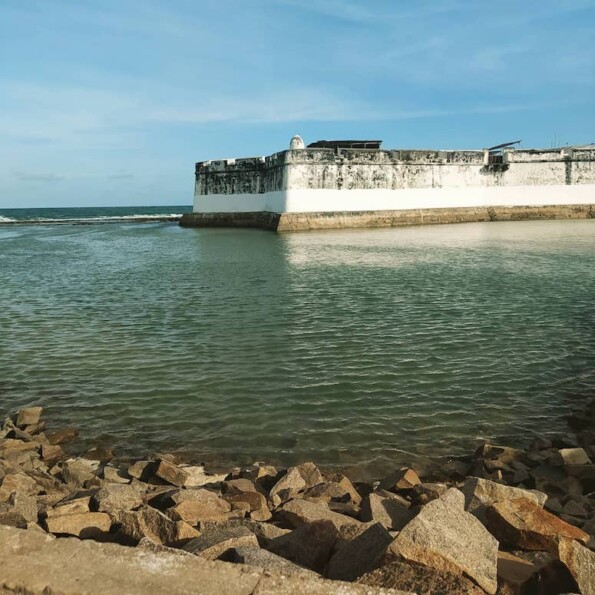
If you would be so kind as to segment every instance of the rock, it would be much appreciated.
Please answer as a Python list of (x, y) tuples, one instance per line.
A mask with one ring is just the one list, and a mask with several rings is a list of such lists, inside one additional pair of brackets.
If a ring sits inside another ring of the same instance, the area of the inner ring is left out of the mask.
[(595, 595), (595, 553), (587, 548), (572, 540), (562, 538), (557, 545), (557, 554), (558, 558), (565, 566), (571, 574), (579, 589), (582, 595)]
[(26, 529), (28, 524), (27, 520), (20, 512), (13, 510), (7, 510), (3, 508), (5, 507), (0, 507), (0, 525), (5, 526), (9, 526), (17, 528)]
[(74, 441), (78, 436), (78, 430), (74, 428), (64, 428), (58, 430), (46, 432), (46, 438), (49, 444), (54, 445), (58, 445)]
[(375, 523), (355, 538), (339, 547), (328, 563), (326, 576), (334, 580), (353, 581), (364, 574), (372, 571), (378, 566), (392, 540), (391, 536), (381, 524)]
[(41, 458), (45, 461), (49, 462), (53, 464), (60, 460), (66, 456), (62, 448), (59, 445), (43, 444), (41, 446)]
[(318, 572), (322, 573), (328, 561), (339, 534), (335, 525), (327, 519), (304, 525), (287, 534), (270, 541), (266, 549), (297, 564)]
[(114, 454), (112, 450), (106, 447), (96, 446), (87, 451), (83, 456), (84, 458), (95, 461), (106, 463), (110, 461), (114, 458)]
[(459, 574), (453, 574), (418, 564), (398, 559), (394, 559), (369, 573), (365, 574), (357, 580), (357, 583), (379, 588), (404, 590), (426, 595), (485, 595), (485, 591), (477, 586), (469, 579)]
[(225, 481), (221, 484), (221, 491), (223, 495), (234, 495), (241, 494), (247, 492), (251, 492), (253, 493), (258, 491), (255, 485), (251, 480), (243, 478), (234, 479)]
[(83, 539), (87, 538), (96, 539), (104, 538), (111, 528), (112, 522), (109, 514), (98, 512), (90, 512), (86, 513), (81, 513), (49, 517), (44, 520), (44, 526), (47, 531), (56, 535), (72, 535)]
[(320, 578), (319, 575), (284, 558), (266, 550), (256, 547), (248, 547), (244, 546), (230, 549), (222, 555), (221, 559), (229, 562), (246, 564), (251, 566), (255, 566), (269, 571), (278, 572), (288, 576), (298, 574), (312, 577), (313, 578)]
[(127, 472), (131, 477), (141, 481), (145, 481), (151, 477), (154, 473), (157, 467), (157, 463), (154, 461), (137, 461), (128, 467)]
[(118, 510), (132, 510), (139, 507), (143, 504), (143, 499), (137, 490), (130, 485), (120, 484), (107, 484), (94, 495), (93, 500), (99, 512), (114, 512)]
[(436, 499), (443, 495), (449, 488), (447, 484), (443, 483), (429, 482), (422, 482), (422, 483), (415, 485), (411, 492), (411, 496), (412, 502), (418, 505), (424, 505), (431, 501)]
[(175, 521), (175, 539), (174, 543), (176, 547), (181, 547), (193, 539), (198, 537), (202, 534), (189, 524), (183, 521)]
[(189, 479), (189, 473), (182, 468), (175, 465), (165, 460), (161, 460), (155, 470), (155, 475), (160, 478), (169, 483), (176, 486), (184, 486)]
[(25, 426), (34, 425), (38, 424), (43, 411), (43, 407), (36, 406), (22, 409), (18, 412), (16, 424), (17, 427), (21, 428)]
[(582, 448), (568, 448), (564, 449), (560, 449), (558, 452), (562, 463), (566, 465), (572, 464), (577, 465), (591, 464), (592, 462), (589, 457), (586, 451)]
[(408, 490), (421, 483), (420, 478), (414, 470), (409, 468), (403, 468), (394, 472), (385, 478), (380, 482), (379, 487), (390, 491)]
[(324, 482), (306, 490), (303, 495), (304, 498), (322, 499), (328, 502), (352, 503), (358, 506), (361, 504), (362, 499), (349, 479), (343, 475), (337, 474)]
[(242, 472), (241, 475), (244, 478), (249, 479), (264, 490), (268, 493), (277, 481), (278, 472), (275, 467), (263, 465), (263, 466), (256, 465), (256, 466)]
[(103, 478), (111, 483), (130, 484), (131, 480), (131, 476), (127, 472), (126, 470), (107, 465), (102, 469)]
[(253, 491), (247, 491), (245, 492), (226, 496), (225, 500), (231, 504), (236, 505), (239, 503), (243, 503), (248, 505), (248, 510), (252, 517), (256, 512), (257, 520), (266, 521), (272, 517), (267, 505), (267, 499), (260, 493)]
[(159, 511), (150, 507), (146, 507), (136, 511), (119, 511), (116, 515), (117, 522), (120, 524), (119, 535), (127, 541), (135, 544), (145, 537), (158, 544), (170, 546), (175, 546), (180, 540), (184, 539), (179, 532), (180, 528), (176, 523)]
[(498, 446), (489, 444), (485, 444), (476, 450), (475, 455), (476, 457), (484, 459), (484, 461), (497, 461), (504, 465), (508, 465), (523, 458), (525, 454), (524, 451), (518, 449), (502, 446)]
[(36, 498), (32, 496), (16, 492), (12, 493), (8, 501), (8, 504), (13, 511), (19, 513), (28, 523), (33, 522), (37, 522), (38, 518), (38, 507)]
[(440, 571), (449, 572), (453, 574), (465, 574), (490, 594), (495, 594), (497, 587), (496, 575), (498, 543), (476, 517), (464, 511), (465, 496), (459, 490), (452, 488), (439, 498), (426, 504), (419, 513), (398, 535), (389, 548), (389, 552), (412, 562), (420, 563)]
[(492, 481), (475, 477), (471, 477), (466, 479), (460, 489), (465, 496), (465, 509), (485, 523), (485, 509), (496, 502), (518, 498), (525, 498), (531, 501), (538, 506), (543, 507), (548, 497), (546, 494), (535, 490), (526, 490), (518, 488), (506, 486)]
[(47, 517), (63, 516), (66, 515), (84, 513), (90, 512), (90, 506), (91, 496), (84, 496), (70, 500), (58, 502), (53, 508), (48, 508), (46, 512)]
[(564, 514), (580, 518), (586, 519), (589, 515), (587, 508), (581, 504), (571, 499), (564, 505)]
[(524, 498), (515, 499), (497, 502), (486, 510), (487, 528), (501, 542), (516, 547), (529, 550), (552, 551), (560, 538), (565, 537), (588, 543), (589, 537), (586, 533), (562, 520), (539, 507), (535, 503)]
[(291, 530), (282, 528), (270, 523), (260, 522), (250, 519), (233, 519), (227, 522), (228, 524), (233, 525), (235, 524), (245, 526), (256, 535), (258, 542), (261, 547), (265, 547), (274, 539), (291, 532)]
[(522, 592), (523, 587), (537, 569), (536, 565), (529, 561), (504, 551), (498, 552), (497, 571), (499, 593), (507, 593), (511, 595), (515, 595)]
[(40, 447), (39, 443), (33, 441), (25, 442), (21, 440), (8, 438), (6, 439), (0, 440), (0, 457), (7, 458), (15, 457), (19, 453), (29, 453), (29, 456), (36, 456)]
[(301, 491), (313, 487), (319, 483), (323, 483), (324, 479), (322, 475), (314, 463), (308, 462), (288, 469), (287, 473), (274, 485), (270, 491), (269, 497), (274, 507), (276, 507), (287, 501)]
[(196, 555), (210, 560), (214, 560), (218, 558), (228, 550), (232, 548), (249, 547), (259, 547), (256, 537), (248, 528), (241, 526), (230, 526), (222, 525), (211, 527), (208, 531), (204, 531), (200, 536), (190, 541), (183, 546), (184, 550)]
[(187, 475), (187, 478), (183, 486), (189, 488), (194, 488), (222, 482), (226, 476), (225, 474), (216, 474), (214, 475), (205, 473), (203, 466), (187, 466), (185, 465), (181, 467)]
[(175, 520), (182, 520), (192, 525), (196, 525), (204, 521), (224, 521), (228, 519), (231, 508), (229, 503), (213, 494), (214, 498), (206, 498), (202, 500), (184, 500), (174, 506), (166, 511), (167, 516)]
[(40, 492), (40, 488), (35, 480), (24, 473), (10, 473), (5, 476), (0, 487), (0, 502), (7, 502), (10, 498), (12, 494), (35, 495)]
[(397, 500), (389, 497), (383, 497), (373, 492), (365, 498), (362, 504), (361, 513), (360, 517), (362, 521), (380, 523), (388, 529), (397, 530), (401, 530), (414, 516), (410, 510)]
[(85, 459), (70, 459), (62, 463), (61, 473), (66, 483), (82, 486), (88, 481), (97, 478), (97, 472), (99, 468), (99, 462)]
[(344, 525), (360, 525), (359, 521), (350, 517), (330, 511), (327, 506), (317, 503), (305, 500), (291, 500), (282, 507), (278, 512), (278, 516), (294, 528), (309, 523), (321, 520), (326, 520), (330, 521), (338, 528)]

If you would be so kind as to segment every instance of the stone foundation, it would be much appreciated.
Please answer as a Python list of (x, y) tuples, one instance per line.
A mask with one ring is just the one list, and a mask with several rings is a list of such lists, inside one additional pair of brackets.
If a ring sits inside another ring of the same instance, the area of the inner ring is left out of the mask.
[(377, 228), (418, 225), (475, 222), (567, 219), (587, 219), (594, 218), (595, 212), (594, 205), (576, 205), (474, 207), (380, 211), (322, 212), (294, 213), (251, 212), (241, 213), (188, 213), (183, 215), (179, 224), (184, 227), (242, 227), (264, 229), (278, 232), (332, 229)]

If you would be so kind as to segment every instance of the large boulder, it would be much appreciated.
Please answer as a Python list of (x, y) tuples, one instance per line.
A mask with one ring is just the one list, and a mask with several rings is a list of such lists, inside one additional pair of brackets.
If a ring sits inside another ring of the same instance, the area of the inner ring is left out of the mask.
[(39, 486), (35, 480), (25, 473), (17, 473), (19, 472), (6, 474), (0, 486), (0, 502), (7, 502), (13, 494), (30, 495), (37, 495), (41, 490)]
[(108, 514), (100, 512), (88, 512), (73, 514), (49, 517), (45, 519), (44, 524), (46, 530), (51, 533), (57, 535), (70, 535), (83, 538), (103, 539), (109, 531), (112, 524), (112, 520)]
[(374, 570), (358, 578), (357, 583), (373, 587), (387, 589), (396, 589), (426, 595), (445, 595), (449, 594), (466, 595), (485, 595), (485, 591), (479, 587), (472, 581), (460, 574), (454, 574), (426, 566), (398, 559), (394, 559)]
[(362, 504), (360, 517), (362, 521), (380, 523), (388, 529), (397, 530), (401, 530), (414, 516), (412, 511), (395, 498), (388, 497), (384, 497), (376, 493), (370, 493), (364, 500)]
[(85, 459), (70, 459), (62, 463), (61, 473), (64, 480), (67, 484), (71, 484), (77, 486), (83, 486), (87, 482), (91, 480), (96, 479), (100, 464), (98, 461), (93, 461)]
[(273, 507), (276, 507), (287, 501), (302, 491), (324, 482), (324, 478), (314, 463), (308, 462), (288, 469), (286, 474), (278, 480), (276, 484), (271, 489), (269, 495)]
[(316, 572), (322, 573), (330, 557), (338, 537), (338, 530), (332, 522), (327, 520), (323, 520), (305, 524), (287, 534), (270, 541), (267, 547), (268, 550), (301, 566), (307, 567)]
[(196, 535), (187, 529), (186, 525), (172, 520), (159, 511), (150, 507), (146, 507), (136, 511), (120, 511), (115, 514), (115, 518), (120, 525), (119, 532), (119, 536), (125, 541), (136, 545), (142, 538), (147, 538), (155, 543), (170, 546), (174, 546), (188, 539), (189, 534)]
[(251, 517), (263, 522), (270, 519), (272, 515), (267, 506), (267, 500), (265, 496), (255, 491), (246, 491), (241, 493), (237, 493), (225, 496), (226, 501), (233, 506), (243, 505), (247, 506), (248, 511)]
[(173, 507), (168, 509), (166, 513), (172, 519), (178, 521), (185, 521), (193, 525), (198, 525), (198, 523), (205, 521), (224, 521), (228, 519), (231, 508), (231, 504), (213, 492), (198, 489), (200, 490), (184, 490), (172, 496), (172, 499), (177, 502)]
[(328, 506), (315, 502), (304, 500), (292, 500), (287, 503), (278, 511), (277, 516), (294, 528), (306, 524), (321, 520), (326, 520), (331, 522), (338, 528), (344, 525), (360, 525), (360, 521), (345, 515), (331, 511)]
[(435, 569), (453, 574), (465, 574), (491, 595), (497, 590), (497, 562), (498, 542), (486, 529), (478, 519), (464, 510), (465, 497), (459, 490), (452, 488), (439, 498), (426, 504), (419, 513), (399, 534), (389, 548), (390, 553), (410, 561), (422, 564)]
[(184, 486), (191, 476), (186, 470), (166, 460), (160, 460), (157, 467), (154, 471), (155, 475), (166, 482), (179, 487)]
[(232, 548), (249, 547), (259, 547), (256, 536), (247, 528), (242, 526), (218, 525), (203, 531), (200, 536), (186, 543), (182, 548), (186, 551), (206, 559), (215, 560)]
[(353, 581), (364, 574), (374, 570), (379, 564), (392, 540), (391, 536), (383, 525), (375, 523), (353, 539), (340, 546), (330, 560), (327, 567), (326, 576), (334, 580)]
[(243, 546), (230, 549), (219, 558), (225, 561), (244, 564), (261, 568), (268, 571), (279, 572), (289, 576), (298, 574), (309, 576), (313, 578), (321, 578), (317, 574), (310, 570), (296, 564), (280, 556), (261, 548), (252, 546)]
[(557, 553), (558, 559), (562, 562), (571, 574), (579, 589), (582, 595), (595, 595), (595, 553), (582, 545), (573, 540), (563, 538), (558, 542)]
[(328, 502), (351, 503), (358, 507), (363, 500), (351, 482), (347, 477), (340, 474), (335, 474), (322, 483), (308, 489), (303, 493), (304, 498), (321, 499)]
[(124, 484), (108, 484), (97, 491), (93, 498), (97, 510), (101, 512), (113, 512), (117, 510), (132, 510), (140, 507), (143, 503), (143, 498), (137, 489), (130, 485)]
[(488, 480), (476, 477), (467, 478), (460, 489), (465, 496), (465, 509), (485, 523), (485, 510), (496, 502), (518, 498), (525, 498), (531, 501), (539, 507), (543, 507), (548, 497), (547, 495), (536, 490), (527, 490), (508, 486)]
[(515, 547), (527, 550), (550, 551), (555, 549), (560, 538), (576, 539), (586, 544), (589, 540), (589, 535), (536, 505), (535, 503), (524, 498), (514, 499), (497, 502), (486, 510), (487, 528), (500, 542)]
[(21, 409), (18, 413), (16, 423), (17, 427), (21, 428), (27, 426), (37, 425), (40, 421), (41, 416), (43, 411), (42, 407), (37, 406), (35, 407), (30, 407)]
[(498, 578), (499, 592), (503, 595), (516, 595), (523, 592), (524, 587), (537, 569), (537, 565), (530, 561), (510, 553), (501, 550), (498, 554), (497, 576)]
[(412, 489), (421, 482), (421, 481), (417, 473), (412, 469), (405, 467), (395, 471), (380, 481), (379, 487), (391, 491), (408, 490)]

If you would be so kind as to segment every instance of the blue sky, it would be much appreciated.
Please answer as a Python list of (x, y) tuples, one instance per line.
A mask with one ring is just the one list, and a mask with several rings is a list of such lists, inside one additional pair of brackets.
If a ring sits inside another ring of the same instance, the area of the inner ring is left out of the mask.
[(381, 138), (388, 148), (479, 148), (522, 138), (525, 148), (595, 142), (595, 0), (503, 0), (499, 1), (455, 0), (0, 0), (0, 207), (191, 204), (194, 161), (215, 158), (264, 155), (286, 148), (292, 135), (299, 132), (307, 143), (322, 138)]

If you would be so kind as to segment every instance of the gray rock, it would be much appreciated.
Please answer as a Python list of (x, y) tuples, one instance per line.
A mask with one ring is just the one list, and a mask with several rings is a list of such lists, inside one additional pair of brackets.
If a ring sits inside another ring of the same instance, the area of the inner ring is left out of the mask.
[(22, 427), (31, 425), (35, 425), (39, 423), (43, 411), (42, 407), (36, 406), (38, 407), (31, 407), (22, 409), (18, 412), (16, 424), (18, 427)]
[(378, 566), (392, 540), (391, 536), (381, 524), (376, 523), (349, 542), (343, 544), (330, 559), (325, 576), (334, 580), (353, 581), (364, 574), (372, 571)]
[(360, 517), (362, 521), (380, 523), (388, 529), (397, 530), (401, 530), (414, 516), (410, 509), (406, 507), (399, 501), (395, 499), (387, 497), (383, 497), (375, 493), (371, 493), (365, 498), (362, 504), (361, 513)]
[(469, 579), (459, 574), (454, 574), (399, 559), (395, 559), (364, 575), (358, 579), (357, 583), (372, 587), (390, 589), (399, 589), (409, 592), (413, 592), (425, 595), (485, 595), (485, 591), (479, 587)]
[(412, 469), (406, 467), (395, 471), (380, 482), (379, 487), (383, 489), (395, 491), (400, 490), (408, 490), (421, 483), (421, 481), (417, 473)]
[(131, 480), (131, 476), (127, 472), (126, 470), (106, 465), (102, 470), (103, 478), (107, 481), (111, 483), (130, 484)]
[(407, 560), (425, 565), (440, 571), (454, 574), (463, 573), (490, 594), (496, 593), (497, 585), (497, 561), (498, 543), (476, 517), (464, 511), (465, 496), (459, 490), (452, 488), (439, 498), (426, 504), (419, 513), (399, 534), (389, 548), (389, 552)]
[(184, 486), (190, 477), (189, 473), (182, 468), (165, 460), (161, 460), (155, 470), (155, 475), (165, 481), (176, 486)]
[(581, 595), (595, 595), (595, 553), (584, 546), (571, 539), (561, 539), (557, 546), (557, 551), (558, 559), (566, 566), (579, 588)]
[(62, 465), (61, 472), (65, 482), (79, 486), (83, 486), (86, 482), (97, 478), (97, 473), (100, 466), (99, 462), (85, 459), (70, 459), (63, 462)]
[(278, 512), (278, 516), (291, 526), (295, 527), (321, 520), (326, 520), (330, 521), (338, 528), (344, 525), (360, 525), (359, 521), (348, 516), (333, 512), (326, 505), (304, 500), (292, 500), (284, 505)]
[(99, 512), (90, 512), (86, 513), (81, 513), (49, 517), (44, 520), (44, 526), (47, 531), (56, 535), (72, 535), (81, 538), (85, 538), (100, 539), (105, 538), (111, 527), (112, 521), (108, 514)]
[(331, 555), (334, 546), (339, 534), (335, 525), (327, 520), (313, 522), (302, 526), (287, 534), (270, 541), (266, 549), (297, 564), (318, 572), (322, 573)]
[(113, 514), (115, 519), (120, 525), (119, 532), (120, 537), (133, 544), (137, 543), (142, 539), (146, 537), (155, 543), (165, 545), (175, 545), (180, 540), (179, 535), (179, 529), (176, 523), (159, 511), (150, 507), (146, 507), (136, 511), (119, 511)]
[(296, 564), (284, 558), (266, 550), (256, 547), (249, 547), (245, 546), (230, 549), (219, 558), (229, 562), (245, 564), (261, 568), (270, 571), (278, 572), (288, 576), (299, 574), (309, 576), (313, 578), (320, 578), (319, 575), (310, 570)]
[(322, 475), (314, 463), (308, 462), (288, 469), (287, 473), (274, 485), (270, 491), (269, 497), (274, 507), (276, 507), (285, 502), (303, 490), (313, 487), (318, 484), (323, 483), (324, 479)]
[(471, 477), (466, 479), (460, 489), (465, 496), (465, 510), (477, 517), (479, 520), (485, 523), (485, 510), (496, 502), (518, 498), (525, 498), (531, 501), (538, 506), (543, 507), (548, 497), (547, 495), (536, 490), (527, 490), (503, 485), (495, 482), (480, 478), (475, 477)]
[(561, 460), (563, 464), (567, 465), (572, 464), (580, 465), (587, 464), (591, 464), (591, 461), (586, 451), (582, 448), (567, 448), (565, 449), (559, 449), (559, 455)]
[(143, 500), (137, 489), (130, 485), (122, 484), (107, 484), (94, 495), (93, 500), (99, 512), (113, 512), (119, 510), (132, 510), (138, 508), (143, 504)]
[(204, 530), (200, 536), (188, 542), (182, 549), (196, 555), (210, 560), (214, 560), (218, 558), (228, 550), (233, 548), (248, 547), (259, 547), (256, 537), (248, 528), (241, 526), (220, 525), (211, 527), (209, 530)]

